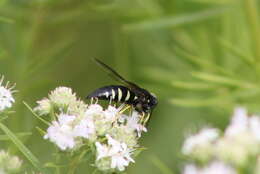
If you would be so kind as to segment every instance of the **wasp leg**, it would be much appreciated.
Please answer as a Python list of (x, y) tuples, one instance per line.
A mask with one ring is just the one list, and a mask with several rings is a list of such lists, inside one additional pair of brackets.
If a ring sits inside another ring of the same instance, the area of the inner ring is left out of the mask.
[(119, 121), (120, 114), (121, 114), (130, 108), (130, 107), (128, 104), (125, 108), (125, 104), (122, 104), (119, 108), (120, 111), (119, 111), (115, 117), (114, 122), (113, 120), (112, 125), (114, 125), (114, 124), (118, 119)]
[(122, 104), (117, 108), (120, 114), (120, 112), (123, 108), (124, 110), (124, 108), (126, 104)]
[(98, 104), (98, 98), (97, 97), (93, 98), (96, 100), (95, 103), (96, 104)]
[(96, 97), (92, 97), (90, 103), (93, 104), (93, 103), (96, 104), (98, 103), (98, 98)]
[(144, 121), (145, 119), (145, 112), (142, 112), (142, 114), (140, 120), (141, 125)]
[(149, 113), (148, 113), (144, 121), (143, 127), (144, 126), (145, 126), (149, 119), (151, 114)]
[(119, 114), (120, 113), (121, 114), (127, 110), (132, 106), (128, 105), (124, 108), (123, 107), (125, 106), (124, 103), (122, 108), (124, 109), (120, 110)]
[(93, 102), (94, 98), (92, 97), (91, 96), (90, 103), (92, 106)]
[(111, 105), (113, 100), (111, 95), (109, 98), (109, 105)]

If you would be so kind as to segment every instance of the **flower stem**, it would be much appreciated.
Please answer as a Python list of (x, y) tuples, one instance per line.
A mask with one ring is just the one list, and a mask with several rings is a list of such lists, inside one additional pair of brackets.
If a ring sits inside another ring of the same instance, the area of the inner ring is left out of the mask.
[(70, 166), (70, 170), (69, 170), (68, 174), (74, 174), (77, 167), (81, 160), (89, 150), (88, 148), (87, 150), (85, 150), (71, 162)]
[(60, 159), (59, 150), (57, 147), (56, 150), (57, 148), (56, 152), (56, 156), (55, 160), (56, 164), (58, 164), (56, 167), (56, 172), (54, 173), (58, 174), (61, 174), (60, 168), (59, 164), (61, 163), (59, 163), (61, 158)]

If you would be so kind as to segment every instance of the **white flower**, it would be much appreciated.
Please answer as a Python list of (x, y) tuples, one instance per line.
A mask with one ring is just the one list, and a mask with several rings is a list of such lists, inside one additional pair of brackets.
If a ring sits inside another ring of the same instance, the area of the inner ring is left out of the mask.
[(77, 100), (76, 95), (77, 94), (73, 93), (71, 88), (65, 87), (57, 87), (55, 90), (51, 91), (50, 95), (49, 93), (49, 98), (43, 98), (42, 100), (38, 101), (37, 102), (38, 106), (37, 106), (33, 109), (41, 115), (45, 115), (50, 114), (51, 111), (54, 111), (56, 113), (66, 113), (72, 115), (79, 115), (85, 113), (87, 106), (83, 101), (79, 100)]
[(116, 120), (118, 113), (119, 115), (119, 109), (117, 109), (117, 108), (110, 105), (109, 105), (107, 109), (104, 111), (104, 116), (105, 114), (106, 119), (113, 121), (115, 121), (115, 118)]
[(9, 160), (5, 162), (8, 164), (6, 165), (7, 171), (13, 172), (12, 171), (14, 172), (18, 170), (19, 170), (19, 169), (22, 165), (22, 161), (16, 156), (10, 156)]
[(97, 151), (97, 156), (96, 160), (100, 160), (102, 158), (110, 156), (109, 155), (109, 149), (107, 145), (103, 145), (99, 142), (97, 142), (95, 143)]
[(126, 144), (124, 143), (122, 143), (120, 149), (119, 147), (116, 152), (116, 149), (113, 150), (115, 150), (111, 155), (112, 160), (111, 163), (111, 168), (116, 168), (120, 171), (124, 171), (126, 166), (128, 166), (130, 162), (133, 162), (134, 164), (134, 160), (131, 158), (129, 149), (128, 149)]
[(232, 167), (225, 164), (222, 162), (217, 161), (213, 162), (207, 167), (202, 170), (202, 174), (237, 174), (237, 172)]
[(192, 164), (190, 164), (186, 166), (185, 167), (183, 174), (237, 174), (237, 172), (232, 167), (227, 165), (222, 162), (218, 161), (215, 161), (211, 163), (210, 162), (209, 166), (203, 168), (199, 168)]
[(50, 141), (54, 143), (62, 150), (70, 149), (74, 148), (77, 144), (77, 138), (81, 138), (92, 139), (95, 134), (95, 126), (92, 119), (88, 117), (82, 117), (84, 118), (77, 117), (73, 115), (60, 114), (58, 117), (58, 121), (53, 121), (51, 126), (47, 129), (47, 134), (43, 137), (46, 139), (50, 139)]
[(6, 108), (10, 108), (15, 101), (12, 95), (13, 91), (12, 90), (14, 86), (9, 88), (8, 87), (8, 83), (7, 81), (7, 85), (3, 86), (3, 84), (4, 76), (2, 76), (0, 80), (0, 112), (6, 109)]
[(258, 116), (252, 116), (249, 120), (249, 129), (252, 134), (256, 140), (260, 143), (260, 117)]
[(96, 141), (97, 155), (96, 163), (98, 163), (100, 159), (103, 163), (102, 158), (107, 158), (107, 160), (110, 160), (110, 168), (112, 169), (116, 169), (120, 171), (124, 171), (126, 166), (128, 166), (130, 162), (134, 162), (130, 155), (131, 154), (131, 150), (129, 149), (125, 143), (122, 143), (114, 139), (109, 135), (106, 135), (107, 140), (108, 144), (102, 144)]
[(85, 115), (92, 117), (94, 116), (92, 115), (102, 115), (103, 113), (103, 109), (101, 105), (97, 104), (93, 104), (89, 105), (85, 113)]
[(84, 114), (87, 108), (87, 106), (83, 101), (79, 100), (72, 102), (68, 105), (67, 113), (70, 114), (75, 115), (79, 115)]
[(75, 134), (74, 136), (73, 127), (71, 126), (73, 119), (74, 121), (76, 117), (71, 115), (68, 115), (62, 114), (58, 116), (58, 121), (53, 121), (51, 126), (47, 129), (47, 133), (44, 137), (45, 139), (49, 139), (49, 140), (57, 145), (61, 150), (72, 149), (76, 144), (74, 138)]
[(77, 102), (77, 99), (75, 93), (73, 93), (71, 88), (65, 87), (57, 87), (56, 89), (49, 94), (49, 98), (52, 103), (58, 107), (68, 107), (69, 105), (69, 104)]
[(198, 134), (191, 136), (186, 139), (182, 148), (182, 152), (186, 155), (188, 155), (193, 152), (193, 150), (200, 147), (200, 146), (204, 147), (205, 146), (211, 146), (211, 142), (212, 143), (217, 140), (217, 139), (219, 136), (219, 130), (212, 128), (203, 128)]
[(35, 110), (38, 114), (39, 112), (39, 115), (46, 115), (50, 113), (52, 108), (51, 109), (51, 104), (49, 99), (45, 98), (39, 101), (37, 101), (38, 106), (34, 108), (34, 112)]
[(242, 166), (246, 165), (248, 161), (253, 156), (257, 155), (260, 150), (260, 134), (259, 136), (260, 128), (260, 120), (259, 116), (251, 116), (253, 117), (248, 116), (246, 109), (242, 108), (236, 108), (230, 124), (227, 128), (225, 132), (225, 136), (219, 140), (216, 144), (216, 156), (235, 165)]
[(0, 153), (0, 174), (17, 173), (21, 167), (22, 163), (22, 161), (16, 156), (12, 156), (7, 152), (3, 150), (1, 150)]
[(247, 131), (248, 127), (248, 117), (247, 112), (245, 108), (237, 107), (239, 108), (235, 108), (234, 114), (232, 118), (231, 123), (226, 129), (225, 134), (227, 136), (234, 136), (243, 132)]
[(78, 120), (76, 125), (75, 125), (73, 129), (74, 135), (76, 137), (83, 137), (88, 139), (93, 138), (95, 137), (93, 137), (95, 133), (95, 126), (93, 120), (89, 117), (85, 117), (85, 118)]
[(133, 148), (137, 146), (137, 142), (138, 138), (137, 137), (137, 132), (136, 134), (135, 130), (131, 129), (125, 125), (121, 124), (120, 125), (116, 124), (115, 124), (111, 127), (112, 128), (107, 131), (109, 135), (110, 135), (115, 139), (121, 142), (122, 142), (126, 143), (128, 147), (133, 147)]
[(120, 171), (122, 171), (124, 170), (126, 166), (128, 166), (130, 162), (134, 162), (135, 161), (131, 158), (130, 153), (131, 153), (130, 149), (128, 149), (126, 144), (125, 143), (121, 143), (112, 138), (111, 136), (107, 135), (106, 136), (108, 140), (108, 144), (112, 147), (111, 148), (109, 152), (109, 157), (110, 155), (112, 159), (111, 164), (111, 168), (116, 168)]
[(241, 139), (233, 139), (224, 137), (218, 140), (214, 148), (215, 148), (216, 157), (222, 160), (232, 164), (236, 166), (243, 166), (248, 163), (246, 162), (249, 160), (250, 154), (256, 153), (255, 152), (257, 148), (258, 147), (253, 144), (255, 143), (252, 143), (251, 138), (250, 136), (244, 136), (239, 138), (243, 138), (243, 140)]
[(112, 126), (113, 122), (114, 123), (117, 112), (112, 106), (108, 108), (108, 110), (103, 111), (103, 109), (100, 105), (96, 104), (92, 104), (91, 106), (90, 104), (85, 113), (86, 118), (87, 117), (91, 117), (94, 122), (94, 123), (96, 130), (97, 135), (102, 136), (106, 134), (108, 130), (110, 130)]
[(141, 133), (143, 132), (147, 132), (147, 130), (143, 125), (139, 123), (140, 121), (140, 114), (138, 112), (134, 111), (133, 111), (132, 115), (126, 117), (127, 121), (126, 126), (130, 129), (137, 131), (138, 138), (139, 137), (141, 137)]
[(193, 164), (189, 164), (185, 166), (184, 169), (183, 174), (201, 174), (198, 172), (200, 172), (198, 168), (194, 165)]
[(250, 115), (249, 117), (245, 108), (236, 108), (234, 112), (234, 114), (232, 118), (231, 123), (227, 128), (225, 132), (225, 136), (230, 137), (238, 137), (247, 134), (251, 134), (252, 138), (252, 139), (256, 139), (260, 144), (260, 133), (259, 135), (260, 127), (260, 117), (255, 115), (250, 117)]

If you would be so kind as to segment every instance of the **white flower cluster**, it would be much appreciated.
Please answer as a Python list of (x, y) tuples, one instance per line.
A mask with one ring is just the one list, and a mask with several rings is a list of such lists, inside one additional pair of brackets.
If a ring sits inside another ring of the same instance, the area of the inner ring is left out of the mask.
[[(107, 109), (104, 109), (100, 104), (93, 104), (87, 105), (82, 101), (77, 98), (70, 88), (64, 87), (59, 87), (49, 94), (48, 98), (45, 98), (37, 102), (38, 104), (34, 110), (41, 115), (50, 115), (53, 120), (51, 122), (44, 137), (57, 145), (60, 150), (73, 151), (77, 150), (82, 147), (89, 147), (96, 158), (95, 163), (96, 167), (100, 170), (107, 172), (124, 171), (130, 162), (134, 162), (133, 157), (135, 151), (139, 148), (138, 141), (142, 133), (147, 131), (145, 127), (140, 123), (141, 115), (134, 111), (127, 115), (123, 113), (125, 109), (124, 106), (117, 108), (113, 106), (109, 105)], [(95, 147), (94, 150), (90, 147)]]
[(10, 154), (3, 150), (1, 150), (0, 153), (0, 174), (6, 174), (15, 173), (19, 173), (22, 163), (22, 162), (19, 158), (15, 156), (11, 156)]
[(232, 167), (222, 162), (218, 161), (213, 161), (207, 166), (203, 168), (198, 168), (196, 165), (192, 164), (186, 165), (184, 169), (184, 174), (238, 174)]
[(87, 105), (83, 102), (82, 101), (77, 99), (76, 94), (72, 92), (72, 89), (65, 87), (59, 87), (57, 88), (49, 94), (48, 98), (45, 98), (37, 102), (38, 106), (33, 109), (40, 114), (38, 115), (47, 115), (51, 113), (66, 113), (74, 115), (83, 114), (80, 112), (82, 112), (86, 109)]
[(5, 86), (3, 83), (4, 79), (4, 76), (0, 76), (0, 112), (4, 111), (5, 109), (10, 108), (15, 101), (13, 97), (12, 93), (16, 91), (13, 90), (14, 86), (9, 87), (9, 82), (7, 82)]
[(200, 164), (209, 164), (208, 167), (199, 168), (194, 165), (189, 165), (185, 167), (184, 173), (195, 174), (211, 174), (215, 173), (234, 174), (243, 172), (245, 169), (252, 168), (250, 173), (255, 174), (259, 174), (260, 172), (260, 116), (254, 115), (248, 115), (246, 108), (236, 108), (233, 116), (231, 122), (222, 134), (220, 130), (211, 128), (202, 129), (198, 134), (188, 137), (185, 141), (182, 150), (183, 154), (196, 162)]

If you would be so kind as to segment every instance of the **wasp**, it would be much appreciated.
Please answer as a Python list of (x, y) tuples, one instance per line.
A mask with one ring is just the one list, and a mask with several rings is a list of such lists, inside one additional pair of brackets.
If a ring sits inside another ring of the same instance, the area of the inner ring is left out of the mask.
[(153, 109), (154, 109), (158, 102), (156, 96), (152, 93), (151, 93), (135, 84), (135, 83), (128, 81), (120, 75), (114, 70), (110, 67), (104, 63), (97, 59), (94, 59), (96, 63), (102, 67), (107, 71), (109, 75), (111, 75), (117, 80), (123, 84), (124, 85), (111, 85), (102, 87), (97, 89), (91, 93), (85, 98), (90, 99), (98, 99), (105, 100), (122, 103), (127, 104), (131, 106), (138, 112), (144, 115), (148, 114), (147, 118), (145, 119), (144, 124), (148, 121), (151, 113)]

